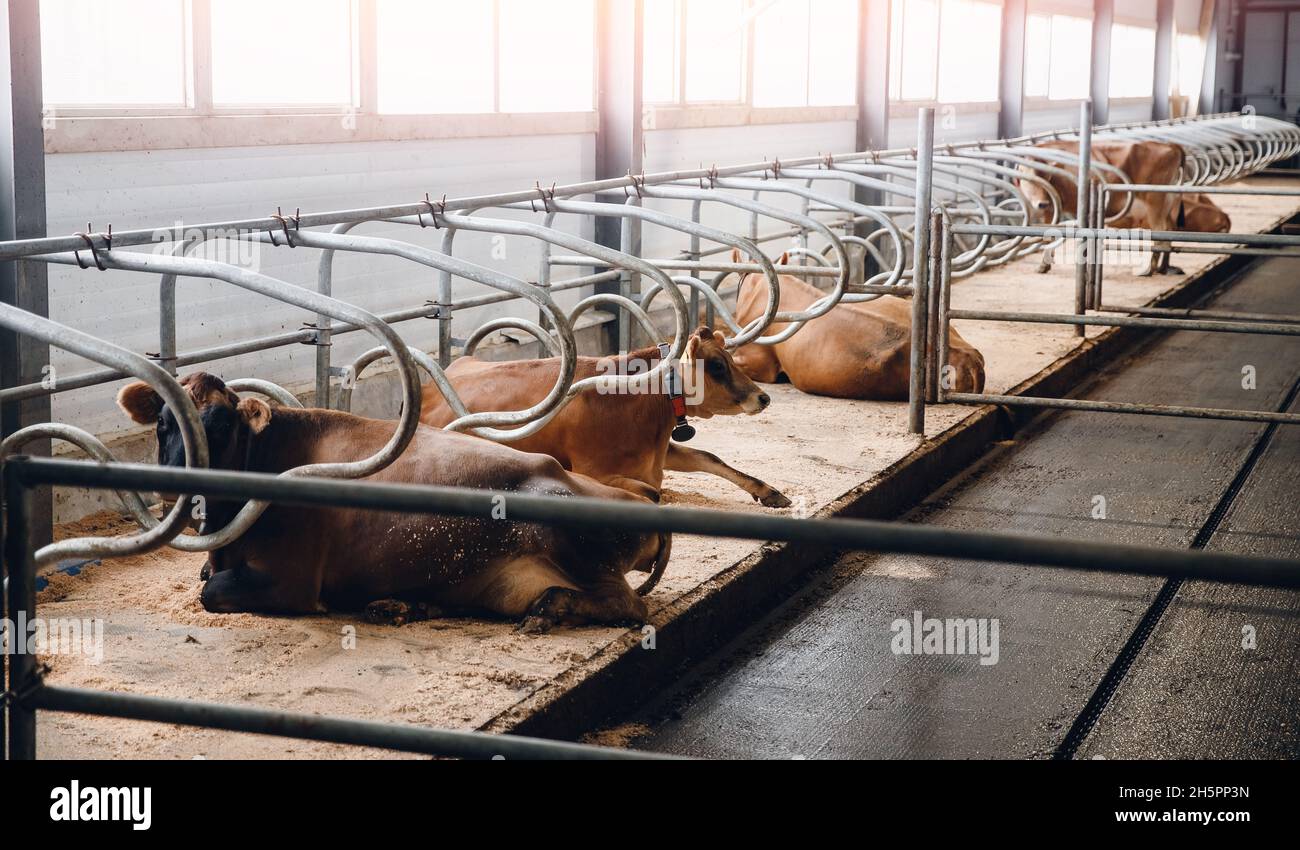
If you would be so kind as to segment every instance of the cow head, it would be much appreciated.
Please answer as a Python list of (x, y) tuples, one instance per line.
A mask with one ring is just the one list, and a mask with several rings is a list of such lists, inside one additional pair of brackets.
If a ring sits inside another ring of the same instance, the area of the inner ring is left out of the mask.
[(772, 400), (739, 367), (726, 347), (723, 334), (701, 326), (689, 339), (682, 357), (682, 381), (689, 415), (707, 419), (715, 415), (757, 414), (768, 406)]
[[(1019, 179), (1018, 184), (1028, 204), (1028, 213), (1031, 224), (1052, 224), (1056, 223), (1053, 219), (1054, 203), (1047, 189), (1039, 182), (1026, 179)], [(1028, 174), (1036, 173), (1026, 166), (1021, 166), (1020, 170)]]
[[(241, 448), (247, 444), (239, 438), (247, 433), (258, 434), (270, 423), (271, 407), (260, 399), (241, 399), (217, 377), (200, 371), (181, 379), (180, 383), (187, 390), (199, 413), (208, 444), (211, 468), (243, 469)], [(179, 424), (174, 413), (155, 390), (143, 381), (127, 385), (118, 393), (117, 404), (135, 423), (155, 425), (158, 445), (158, 461), (160, 465), (182, 467), (186, 465), (186, 457)]]

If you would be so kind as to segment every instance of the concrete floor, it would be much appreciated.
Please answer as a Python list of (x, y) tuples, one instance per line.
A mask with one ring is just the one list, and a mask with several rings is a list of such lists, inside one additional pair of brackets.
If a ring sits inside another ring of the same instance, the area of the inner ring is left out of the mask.
[[(653, 728), (635, 747), (708, 757), (834, 758), (1047, 757), (1058, 746), (1163, 584), (1163, 579), (910, 557), (851, 554), (840, 558), (822, 581), (734, 643), (678, 694), (663, 700), (643, 717)], [(910, 521), (959, 528), (996, 528), (1099, 541), (1181, 547), (1191, 545), (1267, 428), (1259, 424), (1085, 413), (1055, 413), (914, 511)], [(1184, 585), (1078, 755), (1082, 757), (1300, 757), (1300, 593), (1191, 583)], [(1300, 338), (1180, 332), (1166, 336), (1104, 373), (1080, 397), (1276, 410), (1300, 377)], [(1300, 429), (1280, 427), (1207, 548), (1295, 556), (1300, 553), (1300, 510), (1294, 469), (1300, 457)], [(916, 611), (925, 617), (994, 618), (1000, 623), (998, 663), (984, 666), (976, 655), (898, 655), (892, 649), (891, 623)], [(1219, 309), (1292, 312), (1295, 280), (1292, 260), (1261, 262), (1214, 303)], [(1242, 626), (1254, 626), (1258, 648), (1242, 649)], [(1257, 369), (1257, 389), (1242, 389), (1242, 368)], [(1098, 496), (1105, 498), (1105, 519), (1093, 518)]]

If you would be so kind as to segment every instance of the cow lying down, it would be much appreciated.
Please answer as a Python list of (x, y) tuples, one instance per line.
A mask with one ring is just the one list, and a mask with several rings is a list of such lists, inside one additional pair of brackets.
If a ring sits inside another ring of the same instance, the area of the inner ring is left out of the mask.
[[(677, 420), (670, 400), (663, 392), (603, 393), (591, 387), (570, 401), (553, 419), (534, 434), (510, 444), (522, 450), (549, 454), (570, 470), (657, 501), (665, 470), (710, 473), (732, 482), (766, 507), (788, 507), (791, 501), (766, 482), (732, 468), (715, 455), (669, 441)], [(721, 335), (702, 327), (689, 338), (680, 366), (687, 416), (707, 419), (715, 415), (758, 414), (770, 404), (770, 397), (737, 367)], [(559, 358), (493, 362), (465, 356), (452, 364), (446, 374), (470, 412), (525, 409), (543, 400), (559, 376)], [(644, 374), (661, 360), (659, 349), (652, 347), (627, 354), (602, 358), (578, 357), (574, 381), (596, 376)], [(435, 384), (429, 383), (423, 390), (421, 421), (440, 428), (456, 418)]]
[[(746, 344), (735, 353), (736, 364), (757, 382), (774, 383), (783, 375), (797, 388), (806, 393), (850, 399), (896, 401), (908, 398), (910, 366), (911, 303), (907, 300), (886, 296), (867, 302), (837, 304), (829, 313), (808, 322), (786, 341), (771, 345)], [(949, 390), (955, 392), (982, 392), (985, 380), (984, 357), (954, 330), (949, 331)], [(768, 289), (763, 275), (749, 274), (741, 281), (735, 319), (742, 326), (763, 314)], [(780, 275), (780, 311), (804, 311), (826, 294), (797, 276)], [(787, 327), (786, 323), (773, 323), (764, 333), (773, 336)]]
[[(489, 518), (420, 515), (337, 508), (306, 508), (271, 506), (240, 539), (210, 553), (200, 600), (207, 611), (300, 614), (365, 608), (372, 619), (401, 623), (451, 610), (484, 611), (522, 620), (522, 631), (543, 631), (554, 625), (642, 623), (647, 606), (624, 577), (630, 571), (651, 573), (641, 592), (647, 592), (664, 572), (671, 548), (671, 535), (629, 533), (613, 530), (575, 530)], [(358, 461), (378, 451), (391, 435), (394, 424), (330, 410), (272, 407), (258, 398), (241, 399), (213, 375), (198, 372), (182, 380), (200, 411), (214, 468), (276, 474), (303, 464)], [(512, 492), (644, 502), (640, 497), (564, 470), (553, 458), (422, 425), (398, 460), (366, 480), (479, 488)], [(175, 416), (147, 383), (132, 383), (119, 392), (118, 404), (135, 423), (156, 424), (160, 465), (184, 466), (184, 452)], [(243, 504), (206, 499), (203, 529), (212, 532), (226, 525)]]

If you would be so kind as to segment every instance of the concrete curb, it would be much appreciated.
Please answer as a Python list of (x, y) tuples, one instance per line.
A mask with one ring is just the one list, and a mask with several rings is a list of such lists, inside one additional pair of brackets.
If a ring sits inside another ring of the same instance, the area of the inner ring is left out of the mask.
[[(788, 594), (782, 592), (810, 579), (835, 551), (818, 547), (769, 543), (655, 613), (649, 624), (654, 627), (654, 649), (643, 648), (643, 633), (631, 630), (593, 656), (569, 669), (480, 727), (483, 731), (572, 740), (636, 709), (673, 684), (684, 668), (736, 637)], [(818, 517), (890, 519), (900, 516), (984, 455), (991, 443), (1008, 438), (1045, 412), (1022, 408), (1015, 410), (986, 405), (863, 483), (845, 493), (817, 513)], [(1012, 395), (1064, 396), (1097, 371), (1142, 341), (1148, 332), (1135, 328), (1112, 328), (1091, 339), (1007, 392)], [(1250, 257), (1230, 256), (1218, 259), (1152, 300), (1148, 306), (1185, 307), (1204, 297), (1249, 265)], [(1268, 232), (1279, 231), (1283, 223), (1300, 219), (1300, 215), (1290, 215), (1277, 220)]]

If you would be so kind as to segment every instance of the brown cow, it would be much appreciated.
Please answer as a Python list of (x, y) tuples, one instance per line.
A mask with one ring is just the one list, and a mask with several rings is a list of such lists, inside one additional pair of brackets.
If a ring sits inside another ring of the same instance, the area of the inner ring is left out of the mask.
[[(509, 522), (509, 497), (504, 495), (505, 518), (420, 515), (341, 508), (269, 507), (243, 536), (210, 554), (200, 599), (207, 611), (226, 613), (249, 611), (298, 614), (366, 607), (371, 618), (399, 622), (436, 615), (437, 609), (480, 610), (522, 620), (523, 631), (543, 631), (552, 626), (594, 623), (642, 623), (648, 607), (624, 578), (629, 571), (650, 572), (644, 591), (661, 577), (671, 549), (671, 536), (600, 529), (577, 530)], [(214, 467), (276, 474), (304, 464), (359, 461), (373, 454), (391, 438), (393, 424), (336, 411), (274, 407), (256, 398), (241, 399), (213, 375), (198, 372), (182, 381), (200, 410)], [(421, 425), (398, 460), (366, 480), (482, 488), (500, 491), (645, 502), (642, 498), (563, 470), (552, 458)], [(184, 451), (174, 414), (150, 386), (138, 382), (121, 389), (117, 404), (138, 424), (156, 424), (161, 465), (184, 466)], [(231, 520), (242, 505), (205, 498), (204, 532), (219, 530)]]
[[(658, 393), (610, 394), (589, 388), (570, 401), (553, 419), (534, 434), (510, 444), (524, 451), (546, 453), (570, 470), (658, 501), (664, 470), (711, 473), (734, 483), (766, 507), (787, 507), (791, 502), (771, 485), (731, 467), (714, 455), (669, 441), (676, 421), (668, 396)], [(702, 327), (688, 341), (681, 365), (687, 416), (705, 418), (716, 415), (757, 414), (770, 405), (770, 398), (739, 369), (724, 346), (722, 335)], [(451, 365), (446, 374), (470, 411), (525, 409), (542, 401), (558, 378), (561, 363), (558, 358), (495, 362), (465, 356)], [(662, 359), (656, 346), (624, 355), (603, 358), (578, 357), (575, 380), (601, 375), (642, 373)], [(456, 418), (434, 383), (424, 387), (421, 422), (441, 427)]]
[[(813, 394), (864, 400), (907, 400), (909, 387), (911, 303), (907, 300), (888, 296), (867, 302), (839, 304), (828, 313), (809, 322), (787, 340), (773, 345), (743, 345), (734, 358), (744, 371), (758, 382), (773, 383), (784, 374), (797, 389)], [(950, 390), (956, 392), (982, 392), (985, 378), (983, 356), (953, 329), (949, 335), (949, 363), (953, 368)], [(741, 326), (763, 314), (767, 293), (766, 279), (752, 273), (744, 278), (739, 289), (736, 319)], [(787, 312), (803, 311), (826, 294), (798, 277), (780, 276), (780, 311)], [(774, 336), (789, 325), (775, 322), (764, 333)]]
[[(1092, 158), (1120, 169), (1132, 183), (1170, 185), (1179, 183), (1184, 161), (1184, 151), (1179, 145), (1153, 141), (1110, 141), (1102, 139), (1092, 142)], [(1124, 215), (1106, 224), (1111, 228), (1169, 231), (1177, 229), (1178, 195), (1173, 193), (1135, 192), (1132, 204)], [(1059, 174), (1038, 172), (1060, 195), (1063, 217), (1077, 216), (1077, 187), (1075, 181)], [(1031, 205), (1031, 219), (1038, 223), (1046, 223), (1050, 217), (1052, 202), (1045, 190), (1030, 181), (1021, 181), (1021, 188)], [(1182, 271), (1168, 265), (1168, 251), (1153, 251), (1148, 268), (1142, 275)], [(1041, 143), (1037, 147), (1078, 154), (1078, 141), (1055, 140)], [(1113, 193), (1108, 196), (1107, 216), (1117, 215), (1125, 206), (1125, 193)], [(1107, 183), (1119, 182), (1113, 172), (1096, 169), (1092, 172)], [(1048, 272), (1052, 263), (1051, 256), (1045, 253), (1039, 272)], [(1071, 172), (1075, 169), (1054, 162), (1048, 163)]]
[(1181, 207), (1178, 214), (1177, 229), (1190, 232), (1225, 233), (1231, 231), (1231, 219), (1206, 193), (1190, 193), (1182, 195)]

